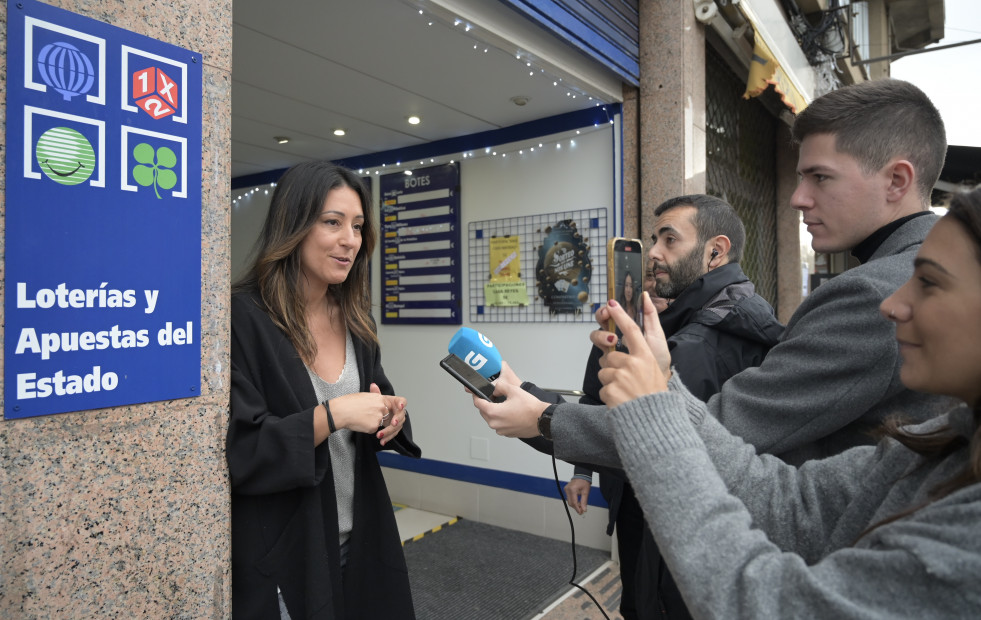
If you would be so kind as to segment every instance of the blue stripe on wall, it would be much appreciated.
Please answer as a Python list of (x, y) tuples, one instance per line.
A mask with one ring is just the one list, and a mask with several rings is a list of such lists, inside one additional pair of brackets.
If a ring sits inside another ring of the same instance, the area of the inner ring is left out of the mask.
[[(617, 103), (594, 107), (536, 120), (512, 126), (424, 144), (338, 160), (335, 163), (354, 170), (365, 169), (398, 162), (405, 162), (467, 151), (473, 151), (589, 126), (608, 123), (621, 111), (621, 104)], [(237, 177), (231, 180), (231, 190), (276, 182), (288, 168), (281, 169)]]
[[(403, 456), (392, 452), (383, 451), (376, 454), (382, 466), (405, 471), (498, 488), (554, 498), (560, 497), (555, 480), (501, 471), (426, 459), (417, 459)], [(589, 505), (608, 509), (608, 505), (597, 487), (589, 495)], [(560, 480), (559, 485), (564, 488), (566, 481)], [(561, 496), (564, 502), (564, 492)]]

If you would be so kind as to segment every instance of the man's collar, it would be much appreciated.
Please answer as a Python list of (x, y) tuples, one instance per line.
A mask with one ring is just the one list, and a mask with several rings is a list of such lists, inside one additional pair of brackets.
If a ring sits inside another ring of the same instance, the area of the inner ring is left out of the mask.
[(738, 263), (728, 263), (709, 271), (698, 278), (683, 291), (659, 316), (665, 336), (669, 337), (689, 322), (693, 314), (699, 310), (723, 288), (735, 282), (747, 280)]
[(851, 254), (863, 264), (867, 262), (886, 239), (901, 226), (912, 219), (931, 213), (929, 210), (924, 210), (893, 221), (885, 225), (874, 232), (851, 250)]

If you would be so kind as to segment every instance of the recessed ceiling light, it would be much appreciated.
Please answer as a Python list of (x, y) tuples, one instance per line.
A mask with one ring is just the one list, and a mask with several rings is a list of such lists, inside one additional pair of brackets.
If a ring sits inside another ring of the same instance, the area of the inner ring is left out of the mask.
[(273, 138), (275, 139), (278, 144), (287, 144), (290, 140), (290, 138), (285, 136), (277, 136)]
[(418, 116), (414, 115), (408, 117), (407, 120), (409, 124), (416, 125), (420, 123), (421, 123), (421, 118)]
[(338, 136), (342, 136), (346, 135), (346, 130), (342, 128), (337, 128), (333, 130), (333, 135)]

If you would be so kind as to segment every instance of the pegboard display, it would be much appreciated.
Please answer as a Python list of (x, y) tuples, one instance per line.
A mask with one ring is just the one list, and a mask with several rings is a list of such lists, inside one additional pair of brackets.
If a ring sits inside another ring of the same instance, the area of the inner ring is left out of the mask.
[[(470, 322), (592, 322), (594, 312), (607, 297), (606, 253), (608, 209), (595, 208), (473, 222), (468, 226), (469, 288)], [(492, 265), (491, 238), (517, 235), (520, 249), (520, 268), (516, 273), (527, 289), (527, 305), (496, 307), (485, 296), (485, 284), (491, 280), (492, 272), (501, 268), (496, 256)]]

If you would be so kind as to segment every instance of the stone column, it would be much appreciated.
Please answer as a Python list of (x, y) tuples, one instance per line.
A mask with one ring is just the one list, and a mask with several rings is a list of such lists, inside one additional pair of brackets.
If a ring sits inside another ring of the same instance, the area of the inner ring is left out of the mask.
[(638, 109), (639, 123), (641, 235), (648, 239), (653, 229), (653, 209), (666, 198), (689, 193), (705, 193), (705, 27), (696, 20), (691, 0), (640, 0), (639, 11), (640, 84)]
[(638, 141), (638, 104), (639, 92), (637, 88), (624, 83), (623, 90), (622, 119), (622, 164), (624, 219), (624, 236), (628, 238), (637, 238), (641, 236), (640, 225), (642, 212), (639, 188), (639, 169), (640, 145)]
[[(229, 360), (228, 300), (229, 296), (230, 131), (232, 0), (176, 0), (164, 4), (149, 0), (46, 0), (49, 4), (203, 54), (202, 252), (201, 395), (196, 398), (14, 420), (0, 420), (0, 618), (95, 618), (108, 617), (157, 618), (221, 618), (230, 616), (230, 501), (224, 446), (228, 410)], [(2, 81), (0, 108), (5, 119), (6, 81)], [(0, 46), (6, 55), (6, 26), (0, 32)], [(6, 2), (0, 8), (6, 25)]]
[(776, 192), (777, 208), (776, 212), (777, 268), (777, 305), (775, 309), (778, 319), (785, 324), (803, 300), (803, 259), (801, 246), (801, 213), (790, 206), (790, 199), (797, 186), (796, 166), (798, 157), (797, 148), (791, 145), (790, 129), (791, 115), (787, 111), (776, 124)]

